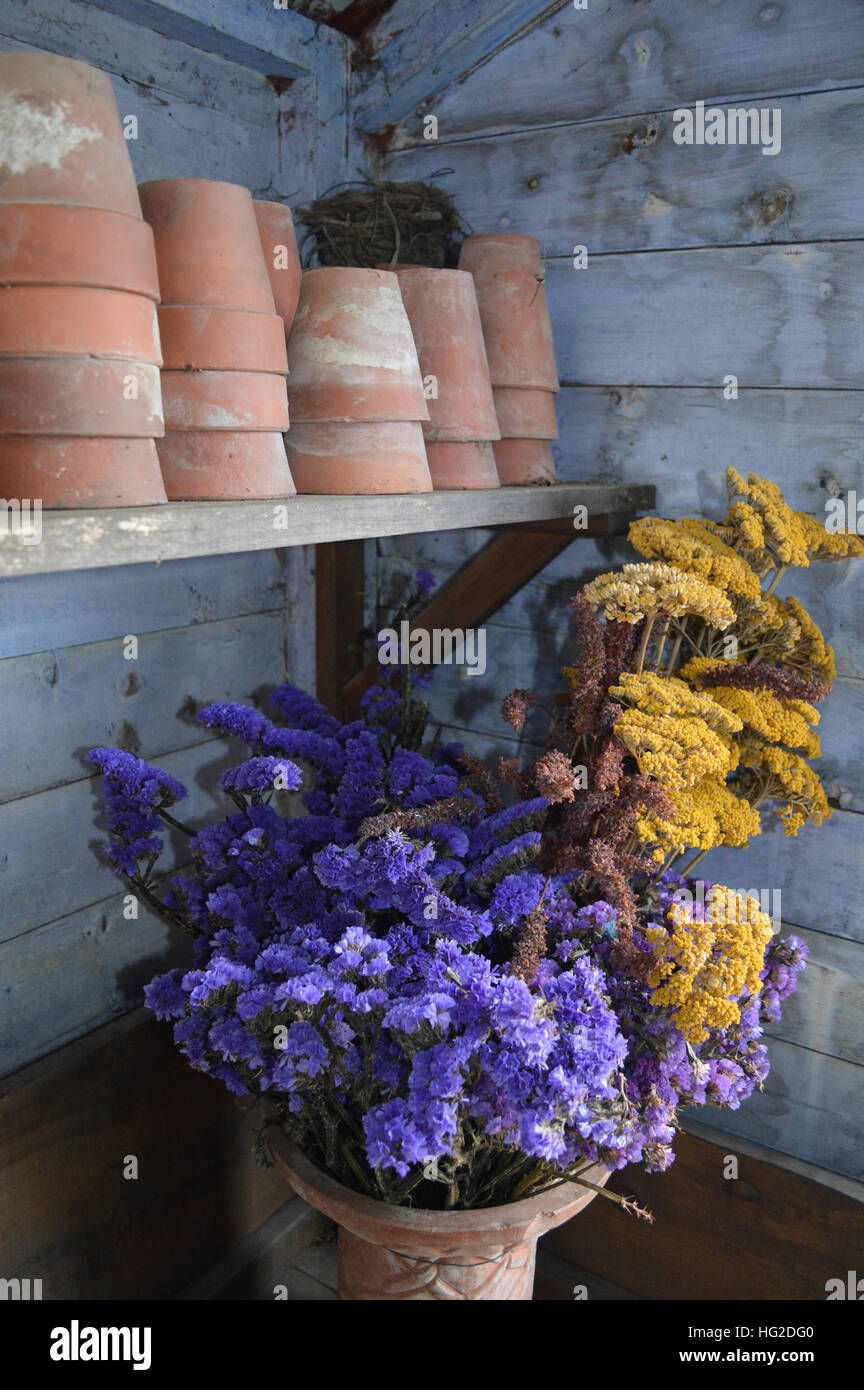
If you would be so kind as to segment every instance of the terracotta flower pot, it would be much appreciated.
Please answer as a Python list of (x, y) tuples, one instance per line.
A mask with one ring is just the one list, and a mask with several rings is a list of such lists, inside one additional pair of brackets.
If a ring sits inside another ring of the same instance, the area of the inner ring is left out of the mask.
[(162, 361), (155, 303), (146, 297), (111, 290), (40, 285), (0, 288), (0, 357), (39, 358), (83, 357), (116, 359), (159, 365)]
[(552, 484), (556, 481), (554, 461), (548, 440), (509, 438), (493, 443), (493, 449), (501, 486), (518, 485)]
[[(265, 1133), (266, 1147), (275, 1166), (296, 1193), (339, 1225), (339, 1292), (341, 1299), (372, 1301), (406, 1300), (525, 1301), (532, 1297), (537, 1238), (575, 1216), (592, 1201), (596, 1193), (568, 1182), (540, 1196), (505, 1205), (467, 1211), (439, 1212), (398, 1207), (357, 1194), (317, 1169), (278, 1129), (271, 1127)], [(605, 1185), (610, 1171), (595, 1165), (585, 1170), (586, 1178), (599, 1186)]]
[(167, 430), (183, 430), (280, 432), (290, 428), (284, 378), (279, 375), (260, 372), (210, 371), (172, 371), (163, 371), (162, 379), (165, 425)]
[(434, 489), (473, 489), (496, 488), (500, 486), (492, 444), (488, 442), (457, 442), (426, 440), (426, 450)]
[(432, 378), (437, 395), (428, 396), (429, 423), (423, 427), (427, 441), (486, 441), (500, 437), (493, 401), (488, 364), (472, 275), (459, 270), (401, 266), (397, 271), (398, 282), (416, 345), (421, 375), (426, 383)]
[(544, 274), (539, 244), (532, 237), (503, 233), (467, 237), (462, 244), (459, 267), (473, 273), (493, 386), (558, 390), (551, 325), (543, 280)]
[(282, 203), (255, 199), (254, 206), (260, 238), (277, 312), (283, 319), (286, 334), (290, 333), (298, 305), (302, 274), (291, 210)]
[(167, 500), (154, 441), (149, 439), (104, 438), (12, 435), (0, 438), (0, 496), (40, 498), (44, 508), (122, 507), (158, 504)]
[(540, 440), (556, 439), (558, 435), (554, 395), (549, 391), (496, 387), (493, 392), (500, 433), (503, 438), (526, 438)]
[(55, 204), (0, 204), (0, 285), (65, 285), (116, 290), (145, 296), (158, 303), (159, 289), (152, 229), (139, 217), (99, 209)]
[(432, 485), (420, 423), (402, 422), (373, 422), (356, 424), (310, 423), (293, 424), (285, 442), (291, 471), (299, 494), (358, 494), (381, 493), (394, 494), (432, 491)]
[(347, 267), (322, 267), (303, 272), (299, 304), (288, 346), (289, 398), (293, 420), (301, 422), (425, 421), (429, 418), (415, 345), (395, 274)]
[[(52, 54), (17, 51), (0, 55), (0, 203), (65, 203), (140, 216), (141, 210), (128, 150), (110, 80), (106, 74), (86, 64)], [(57, 247), (59, 267), (63, 250)]]
[(186, 369), (240, 371), (287, 374), (287, 360), (284, 325), (280, 316), (274, 314), (193, 306), (163, 306), (158, 313), (165, 369)]
[(162, 304), (251, 310), (274, 315), (275, 305), (261, 246), (252, 198), (248, 190), (238, 185), (202, 179), (166, 179), (144, 183), (139, 188), (144, 214), (154, 233)]
[(251, 498), (288, 497), (295, 493), (281, 433), (179, 430), (167, 433), (158, 443), (158, 452), (167, 495), (170, 500), (204, 499), (241, 500)]
[(0, 434), (88, 436), (92, 437), (155, 438), (164, 432), (159, 368), (145, 363), (71, 358), (0, 360)]

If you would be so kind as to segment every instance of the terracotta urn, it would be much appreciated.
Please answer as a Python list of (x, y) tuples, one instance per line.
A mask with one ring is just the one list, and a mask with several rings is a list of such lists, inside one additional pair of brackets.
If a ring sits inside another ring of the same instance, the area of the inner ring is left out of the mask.
[(462, 244), (459, 266), (474, 276), (492, 383), (496, 387), (532, 388), (555, 392), (558, 388), (551, 325), (544, 283), (544, 271), (539, 243), (531, 237), (505, 233), (493, 233), (467, 237)]
[(558, 438), (554, 393), (548, 391), (500, 387), (496, 387), (493, 394), (501, 436), (505, 438), (530, 438), (542, 440), (549, 440)]
[(293, 423), (285, 441), (291, 470), (299, 494), (329, 494), (408, 493), (432, 491), (432, 485), (421, 426), (417, 422), (323, 423)]
[(290, 334), (298, 304), (302, 274), (291, 210), (286, 205), (272, 201), (254, 200), (254, 206), (260, 238), (277, 312), (283, 317), (285, 334)]
[(496, 442), (493, 447), (498, 474), (502, 486), (520, 485), (553, 484), (556, 480), (554, 460), (549, 442), (545, 440), (510, 438)]
[(158, 303), (159, 288), (152, 229), (139, 217), (96, 208), (42, 203), (0, 203), (0, 285), (63, 285), (115, 290), (144, 296)]
[(233, 310), (191, 305), (184, 306), (166, 305), (159, 309), (159, 325), (165, 369), (188, 369), (263, 372), (284, 375), (288, 372), (284, 325), (280, 315), (241, 310)]
[(323, 267), (303, 272), (299, 303), (288, 345), (289, 400), (295, 422), (331, 422), (424, 421), (429, 418), (415, 345), (396, 274), (363, 268)]
[(430, 474), (435, 489), (473, 489), (498, 488), (500, 484), (492, 442), (455, 442), (426, 439), (426, 449)]
[(426, 392), (430, 420), (423, 428), (427, 441), (487, 441), (500, 437), (495, 410), (477, 299), (472, 276), (464, 271), (418, 267), (398, 267), (396, 273), (414, 339)]
[(64, 286), (26, 285), (0, 288), (0, 358), (53, 358), (70, 357), (110, 358), (158, 365), (162, 362), (156, 306), (150, 298), (118, 291)]
[(0, 55), (0, 203), (64, 203), (140, 216), (141, 209), (126, 142), (110, 80), (106, 74), (86, 64), (48, 53), (17, 51)]
[[(272, 1127), (265, 1132), (265, 1144), (271, 1160), (293, 1190), (311, 1206), (333, 1220), (339, 1227), (339, 1295), (342, 1300), (384, 1301), (397, 1300), (445, 1301), (449, 1300), (526, 1301), (532, 1297), (537, 1242), (540, 1236), (575, 1216), (593, 1200), (595, 1192), (567, 1182), (542, 1195), (506, 1205), (466, 1211), (441, 1212), (397, 1207), (353, 1192), (315, 1167), (279, 1129)], [(595, 1165), (584, 1170), (587, 1180), (603, 1187), (610, 1171)]]
[(115, 438), (20, 435), (0, 436), (0, 496), (40, 498), (45, 509), (142, 506), (163, 503), (167, 500), (154, 440), (147, 438)]
[(250, 310), (272, 315), (276, 312), (252, 199), (248, 190), (238, 185), (202, 179), (166, 179), (143, 183), (139, 190), (145, 218), (154, 232), (162, 304)]
[(166, 431), (188, 430), (280, 432), (290, 428), (284, 377), (268, 372), (206, 371), (171, 371), (162, 372), (162, 390)]
[(159, 367), (138, 362), (78, 357), (57, 358), (0, 359), (0, 434), (49, 435), (84, 437), (156, 438), (164, 433)]
[(288, 497), (296, 491), (291, 475), (282, 434), (278, 432), (235, 432), (212, 430), (171, 430), (158, 443), (158, 452), (167, 496), (171, 500), (235, 500)]

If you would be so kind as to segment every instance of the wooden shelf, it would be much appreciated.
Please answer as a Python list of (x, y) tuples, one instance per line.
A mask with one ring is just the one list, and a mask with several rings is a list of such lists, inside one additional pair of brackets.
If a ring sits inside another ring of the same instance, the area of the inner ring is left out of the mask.
[(485, 491), (449, 491), (397, 496), (306, 496), (264, 501), (175, 503), (141, 508), (43, 512), (41, 542), (28, 545), (22, 537), (0, 533), (0, 577), (11, 577), (256, 550), (433, 531), (556, 522), (573, 515), (575, 506), (586, 506), (592, 534), (604, 531), (601, 518), (618, 519), (653, 507), (655, 490), (650, 486), (595, 483), (577, 483), (534, 488), (510, 487)]

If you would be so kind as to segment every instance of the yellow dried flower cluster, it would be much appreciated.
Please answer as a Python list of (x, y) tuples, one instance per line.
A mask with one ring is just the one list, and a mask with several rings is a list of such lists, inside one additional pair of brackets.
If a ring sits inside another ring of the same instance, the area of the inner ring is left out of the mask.
[(726, 734), (738, 732), (744, 727), (741, 718), (718, 702), (711, 695), (692, 689), (684, 680), (651, 672), (638, 675), (626, 673), (621, 676), (620, 684), (609, 687), (609, 693), (621, 701), (652, 715), (702, 719), (715, 732)]
[(670, 910), (672, 933), (662, 926), (647, 928), (646, 935), (654, 950), (654, 961), (647, 980), (653, 991), (650, 1002), (672, 1010), (675, 1022), (685, 1039), (693, 1045), (705, 1041), (711, 1030), (728, 1028), (741, 1020), (741, 1000), (758, 997), (762, 984), (760, 977), (766, 947), (772, 934), (772, 923), (753, 898), (744, 897), (716, 884), (708, 896), (704, 921), (694, 920), (692, 909), (682, 904), (673, 904)]
[(671, 565), (659, 563), (625, 564), (620, 571), (600, 575), (585, 587), (583, 593), (589, 601), (602, 608), (604, 616), (610, 621), (637, 624), (647, 617), (661, 614), (668, 617), (698, 616), (711, 627), (725, 629), (735, 620), (735, 613), (727, 598), (719, 589)]
[(807, 672), (817, 679), (832, 684), (836, 676), (836, 669), (833, 649), (826, 641), (821, 631), (810, 615), (796, 597), (790, 596), (782, 601), (787, 614), (798, 630), (798, 635), (794, 650), (794, 668)]
[(709, 775), (688, 788), (684, 788), (672, 795), (676, 818), (673, 822), (647, 816), (636, 823), (641, 844), (650, 847), (649, 852), (656, 862), (663, 863), (670, 853), (680, 854), (691, 848), (706, 851), (720, 845), (744, 847), (751, 836), (761, 833), (760, 813), (744, 798), (736, 795), (725, 782)]
[(667, 562), (704, 580), (725, 593), (756, 599), (760, 598), (760, 585), (758, 576), (742, 557), (723, 541), (701, 520), (694, 518), (671, 521), (650, 517), (640, 519), (631, 524), (628, 535), (631, 544), (642, 556)]
[(631, 708), (625, 711), (615, 726), (615, 734), (637, 761), (640, 771), (655, 778), (665, 787), (672, 790), (691, 785), (710, 774), (725, 777), (737, 760), (737, 755), (726, 741), (699, 718), (649, 714), (641, 710)]
[(746, 729), (760, 735), (766, 742), (782, 744), (793, 749), (799, 749), (808, 757), (820, 757), (821, 751), (818, 737), (810, 731), (820, 718), (818, 711), (804, 701), (781, 699), (768, 690), (747, 690), (729, 686), (717, 686), (712, 689), (713, 698), (727, 710), (737, 715)]
[(741, 766), (750, 770), (755, 774), (757, 788), (762, 796), (777, 803), (779, 807), (778, 814), (787, 836), (795, 836), (802, 825), (811, 822), (817, 825), (830, 818), (832, 813), (818, 775), (801, 756), (784, 748), (748, 740), (742, 746), (740, 754)]
[(864, 557), (864, 540), (853, 532), (828, 532), (825, 526), (806, 513), (796, 512), (804, 537), (809, 561), (839, 560), (851, 557)]
[(727, 488), (730, 504), (730, 519), (750, 549), (759, 549), (761, 544), (756, 539), (760, 533), (761, 522), (762, 545), (778, 563), (785, 565), (805, 566), (809, 564), (806, 539), (799, 514), (790, 508), (777, 484), (749, 472), (746, 481), (733, 469), (729, 468), (726, 473)]

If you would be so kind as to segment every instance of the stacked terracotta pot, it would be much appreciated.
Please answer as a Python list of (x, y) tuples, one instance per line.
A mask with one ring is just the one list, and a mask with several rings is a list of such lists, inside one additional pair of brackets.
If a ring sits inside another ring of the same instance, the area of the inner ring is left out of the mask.
[(497, 233), (469, 237), (463, 242), (459, 265), (474, 276), (501, 438), (493, 447), (501, 484), (539, 484), (555, 482), (550, 440), (557, 437), (554, 397), (559, 388), (540, 248), (535, 238), (515, 234)]
[(0, 420), (0, 496), (41, 500), (44, 508), (141, 505), (166, 501), (154, 440), (164, 433), (159, 370), (161, 359), (156, 307), (159, 295), (152, 234), (144, 221), (110, 79), (88, 65), (48, 54), (18, 52), (0, 55)]
[(415, 341), (422, 376), (427, 388), (429, 422), (423, 425), (430, 474), (435, 489), (483, 488), (500, 486), (491, 442), (500, 438), (473, 276), (462, 270), (406, 266), (395, 267), (400, 289)]
[(291, 210), (286, 205), (271, 201), (255, 200), (254, 206), (262, 248), (277, 312), (283, 319), (286, 336), (290, 335), (298, 304), (302, 274)]
[(162, 379), (166, 432), (158, 450), (167, 494), (170, 499), (235, 499), (280, 497), (294, 493), (282, 435), (289, 425), (285, 380), (287, 369), (284, 320), (276, 309), (251, 194), (238, 185), (199, 179), (169, 179), (145, 183), (139, 188), (144, 214), (154, 233), (162, 300), (159, 316), (164, 358)]
[(320, 267), (303, 272), (298, 308), (288, 344), (291, 432), (286, 441), (292, 473), (299, 492), (327, 494), (428, 492), (432, 487), (421, 425), (429, 418), (415, 345), (395, 274), (379, 270), (342, 267)]

